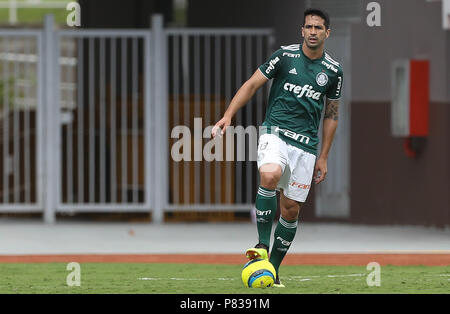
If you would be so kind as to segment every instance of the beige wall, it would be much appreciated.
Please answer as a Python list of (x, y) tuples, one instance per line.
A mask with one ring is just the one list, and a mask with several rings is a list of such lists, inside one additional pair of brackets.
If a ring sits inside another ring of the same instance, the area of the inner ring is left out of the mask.
[[(352, 25), (352, 64), (353, 68), (352, 87), (352, 100), (357, 101), (390, 101), (390, 69), (392, 60), (400, 58), (424, 58), (430, 60), (430, 95), (431, 101), (442, 102), (449, 100), (450, 80), (447, 72), (450, 62), (449, 31), (444, 31), (441, 26), (441, 2), (428, 2), (424, 0), (380, 0), (381, 10), (381, 27), (368, 27), (364, 20), (359, 24)], [(365, 4), (370, 1), (364, 0)]]

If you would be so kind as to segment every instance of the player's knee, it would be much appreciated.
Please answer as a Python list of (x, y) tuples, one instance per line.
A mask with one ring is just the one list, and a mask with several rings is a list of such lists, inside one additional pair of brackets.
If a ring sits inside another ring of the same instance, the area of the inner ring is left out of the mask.
[(261, 185), (266, 188), (272, 189), (276, 189), (280, 176), (277, 172), (261, 172), (260, 176), (261, 178)]
[(282, 170), (280, 166), (276, 164), (266, 164), (262, 166), (259, 168), (261, 185), (266, 188), (272, 189), (276, 189), (278, 183), (280, 179), (282, 174)]
[(284, 219), (288, 221), (293, 221), (297, 220), (299, 215), (299, 211), (297, 210), (285, 210), (281, 215), (283, 218)]
[(282, 204), (280, 206), (281, 211), (281, 215), (285, 220), (292, 221), (297, 220), (299, 215), (300, 208), (300, 204), (297, 202), (292, 202), (294, 203)]

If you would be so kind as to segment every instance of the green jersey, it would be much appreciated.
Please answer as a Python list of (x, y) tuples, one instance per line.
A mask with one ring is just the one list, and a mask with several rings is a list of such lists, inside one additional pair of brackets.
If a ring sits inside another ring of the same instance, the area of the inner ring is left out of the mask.
[(319, 142), (318, 133), (322, 111), (324, 106), (324, 97), (335, 100), (340, 98), (343, 81), (343, 72), (339, 63), (334, 60), (325, 51), (321, 58), (312, 60), (305, 55), (300, 44), (295, 44), (288, 46), (283, 46), (272, 55), (267, 62), (260, 66), (259, 70), (269, 79), (273, 79), (265, 119), (262, 125), (267, 127), (267, 132), (274, 132), (282, 139), (288, 143), (316, 155), (317, 147)]

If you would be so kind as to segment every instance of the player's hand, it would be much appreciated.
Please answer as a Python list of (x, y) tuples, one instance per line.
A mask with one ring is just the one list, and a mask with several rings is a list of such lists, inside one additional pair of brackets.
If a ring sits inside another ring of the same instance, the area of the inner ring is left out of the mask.
[(223, 117), (223, 118), (216, 123), (211, 132), (213, 137), (220, 136), (220, 137), (223, 136), (226, 130), (231, 123), (231, 118), (229, 118), (226, 116)]
[(316, 184), (318, 184), (323, 181), (324, 181), (325, 178), (327, 173), (327, 160), (328, 159), (319, 157), (319, 158), (316, 163), (314, 170), (314, 174), (313, 177)]

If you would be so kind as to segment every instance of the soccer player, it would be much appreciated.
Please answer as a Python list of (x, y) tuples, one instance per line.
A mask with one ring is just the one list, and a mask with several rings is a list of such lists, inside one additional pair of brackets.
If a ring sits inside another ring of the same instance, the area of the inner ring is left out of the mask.
[[(273, 222), (277, 207), (276, 189), (280, 191), (280, 204), (281, 214), (274, 233), (274, 240), (269, 259), (277, 273), (275, 286), (282, 287), (279, 277), (279, 267), (293, 240), (297, 229), (299, 210), (306, 199), (311, 186), (312, 178), (317, 185), (325, 179), (327, 172), (327, 160), (338, 123), (338, 110), (343, 81), (343, 72), (340, 64), (324, 51), (324, 44), (330, 33), (330, 20), (327, 13), (318, 9), (307, 9), (304, 13), (302, 31), (303, 43), (283, 46), (272, 55), (267, 62), (260, 66), (251, 77), (241, 87), (233, 98), (222, 119), (218, 121), (212, 130), (212, 135), (216, 136), (219, 132), (223, 135), (236, 112), (248, 102), (258, 89), (273, 78), (265, 119), (263, 123), (267, 131), (259, 137), (257, 164), (260, 176), (260, 184), (255, 201), (258, 236), (259, 240), (256, 246), (247, 250), (245, 255), (250, 259), (259, 258), (268, 259), (268, 254)], [(318, 133), (322, 111), (325, 106), (321, 151), (317, 159)]]

